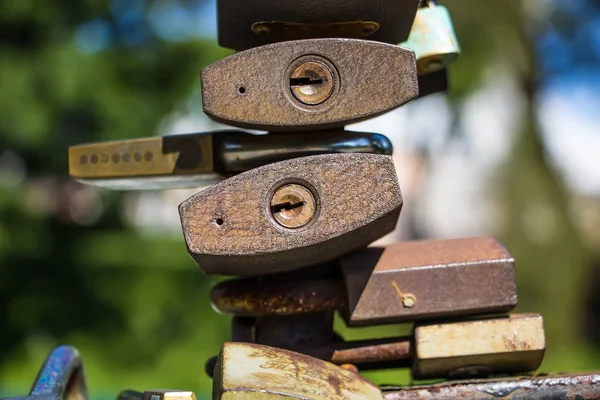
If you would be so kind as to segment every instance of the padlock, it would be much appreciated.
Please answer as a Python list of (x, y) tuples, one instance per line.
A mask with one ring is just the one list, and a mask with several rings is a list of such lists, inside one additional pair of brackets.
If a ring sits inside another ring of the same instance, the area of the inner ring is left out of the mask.
[(351, 364), (356, 366), (359, 371), (388, 368), (412, 367), (414, 378), (423, 379), (481, 377), (500, 374), (535, 371), (541, 363), (545, 349), (545, 339), (542, 316), (535, 314), (512, 314), (506, 317), (498, 317), (473, 320), (415, 324), (412, 336), (333, 343), (325, 346), (315, 346), (291, 349), (337, 364)]
[(329, 154), (288, 160), (254, 169), (228, 179), (202, 191), (182, 203), (179, 208), (184, 236), (189, 253), (206, 274), (253, 276), (289, 271), (335, 259), (343, 254), (363, 247), (393, 230), (400, 214), (402, 199), (394, 165), (390, 156), (366, 154)]
[(69, 147), (69, 174), (82, 183), (113, 189), (153, 189), (206, 186), (216, 183), (229, 176), (270, 163), (303, 156), (332, 153), (367, 153), (391, 155), (393, 149), (389, 139), (379, 134), (337, 130), (324, 133), (317, 132), (289, 133), (284, 136), (277, 134), (252, 134), (240, 131), (221, 131), (96, 143), (73, 146)]
[(271, 347), (247, 343), (234, 343), (230, 342), (223, 345), (215, 367), (213, 385), (213, 400), (246, 399), (299, 399), (322, 400), (383, 400), (383, 395), (378, 387), (355, 373), (332, 364), (301, 354)]
[(423, 0), (423, 7), (419, 8), (416, 15), (408, 40), (400, 44), (400, 46), (413, 50), (416, 54), (418, 75), (424, 75), (439, 71), (445, 68), (457, 59), (460, 53), (460, 48), (454, 30), (449, 12), (445, 7), (437, 5), (433, 0)]
[(202, 72), (203, 111), (212, 119), (230, 125), (244, 128), (274, 131), (304, 131), (339, 128), (348, 124), (371, 118), (403, 105), (418, 96), (418, 84), (414, 52), (395, 45), (356, 39), (310, 39), (284, 42), (253, 48), (222, 59), (206, 67)]
[(516, 306), (517, 300), (513, 257), (497, 240), (487, 237), (402, 242), (383, 248), (370, 248), (346, 255), (340, 259), (348, 297), (348, 308), (344, 315), (349, 326), (366, 326), (465, 315), (507, 312)]

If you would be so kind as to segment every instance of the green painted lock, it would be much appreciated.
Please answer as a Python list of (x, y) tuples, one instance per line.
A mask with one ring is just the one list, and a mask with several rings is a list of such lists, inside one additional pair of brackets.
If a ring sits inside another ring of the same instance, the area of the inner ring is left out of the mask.
[(451, 19), (448, 11), (445, 7), (433, 4), (430, 0), (426, 6), (418, 9), (408, 40), (400, 44), (400, 46), (413, 50), (415, 53), (417, 61), (417, 70), (419, 75), (426, 75), (443, 69), (449, 64), (456, 60), (460, 52), (460, 48), (455, 35)]

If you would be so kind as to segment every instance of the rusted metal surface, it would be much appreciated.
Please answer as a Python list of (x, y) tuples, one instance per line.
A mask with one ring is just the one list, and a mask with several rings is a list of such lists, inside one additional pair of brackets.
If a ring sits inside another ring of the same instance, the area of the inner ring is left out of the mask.
[(254, 344), (240, 343), (224, 343), (215, 370), (213, 390), (213, 399), (238, 399), (243, 395), (244, 399), (282, 399), (296, 398), (318, 400), (351, 400), (384, 399), (378, 387), (353, 372), (314, 358), (294, 352)]
[(521, 400), (525, 399), (536, 400), (595, 400), (600, 398), (600, 373), (583, 373), (581, 374), (547, 375), (529, 376), (483, 380), (451, 381), (439, 384), (407, 387), (403, 388), (384, 388), (384, 399), (389, 400), (428, 399), (472, 399), (481, 400), (488, 399)]
[(494, 238), (477, 238), (405, 242), (392, 245), (384, 249), (371, 248), (342, 257), (340, 262), (347, 286), (349, 311), (345, 317), (350, 327), (464, 315), (473, 315), (509, 311), (517, 305), (517, 298), (514, 274), (514, 260), (505, 248)]
[(411, 346), (409, 340), (397, 340), (387, 343), (364, 345), (360, 345), (357, 343), (346, 343), (354, 348), (341, 349), (335, 350), (331, 357), (331, 362), (338, 364), (350, 363), (359, 365), (362, 364), (369, 364), (384, 363), (392, 361), (396, 361), (409, 359), (411, 355)]
[[(275, 7), (271, 0), (217, 0), (218, 28), (218, 41), (220, 46), (241, 50), (263, 45), (274, 41), (323, 37), (363, 37), (367, 33), (370, 40), (385, 42), (395, 44), (407, 40), (420, 0), (372, 0), (368, 2), (361, 0), (305, 0), (301, 2), (278, 2)], [(368, 31), (344, 28), (346, 24), (368, 20), (380, 26), (374, 33), (372, 26), (363, 27)], [(307, 25), (311, 28), (302, 27)]]
[(219, 282), (211, 291), (211, 301), (214, 308), (220, 312), (240, 316), (288, 315), (340, 310), (345, 309), (346, 297), (343, 283), (332, 280), (313, 280), (294, 282), (269, 282), (261, 283), (254, 279), (242, 279)]
[(196, 400), (195, 393), (191, 391), (169, 390), (149, 390), (144, 392), (143, 396), (143, 400)]
[[(290, 160), (258, 168), (238, 175), (196, 194), (181, 204), (179, 208), (185, 240), (189, 252), (204, 272), (210, 274), (252, 276), (288, 271), (334, 259), (353, 250), (359, 249), (394, 229), (401, 209), (402, 199), (392, 159), (388, 156), (360, 154), (331, 154)], [(299, 183), (311, 190), (317, 205), (316, 215), (309, 224), (297, 229), (286, 229), (272, 218), (270, 202), (273, 192), (282, 186), (291, 183)]]
[[(418, 87), (415, 56), (412, 51), (393, 45), (358, 39), (315, 39), (277, 43), (244, 51), (215, 62), (202, 71), (203, 111), (212, 119), (234, 126), (275, 131), (308, 130), (336, 128), (373, 117), (403, 105), (418, 95)], [(294, 96), (292, 75), (299, 65), (309, 62), (324, 64), (332, 79), (322, 88), (327, 88), (331, 81), (332, 91), (322, 103), (306, 105)]]
[(542, 316), (535, 314), (514, 314), (507, 318), (497, 318), (441, 324), (423, 325), (415, 328), (414, 335), (415, 356), (413, 361), (413, 374), (418, 378), (447, 377), (455, 378), (485, 376), (495, 373), (510, 373), (534, 371), (541, 364), (545, 350), (545, 337)]

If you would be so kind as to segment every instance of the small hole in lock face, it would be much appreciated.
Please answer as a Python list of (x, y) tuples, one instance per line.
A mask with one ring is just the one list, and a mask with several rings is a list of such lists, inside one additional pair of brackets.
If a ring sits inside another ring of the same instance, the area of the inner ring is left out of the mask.
[(246, 88), (242, 86), (243, 87), (239, 87), (238, 90), (239, 94), (243, 94), (242, 95), (246, 93)]
[(221, 218), (216, 218), (214, 221), (217, 226), (222, 226), (224, 224), (224, 220)]

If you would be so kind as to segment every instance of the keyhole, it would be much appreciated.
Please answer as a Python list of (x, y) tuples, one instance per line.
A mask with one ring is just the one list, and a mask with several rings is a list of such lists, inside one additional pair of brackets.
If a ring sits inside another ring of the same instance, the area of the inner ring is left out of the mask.
[(310, 77), (299, 77), (297, 78), (291, 78), (290, 81), (290, 86), (293, 87), (304, 86), (319, 85), (323, 84), (327, 82), (327, 79), (323, 77), (314, 79)]
[[(271, 207), (271, 211), (273, 214), (282, 213), (286, 213), (295, 210), (304, 206), (306, 202), (302, 201), (299, 201), (295, 200), (297, 201), (293, 203), (290, 201), (281, 203), (274, 205)], [(297, 214), (301, 211), (299, 210), (296, 212), (290, 213), (293, 214)]]
[(274, 192), (270, 202), (269, 210), (274, 220), (279, 224), (287, 228), (298, 228), (307, 224), (314, 217), (316, 209), (316, 205), (314, 197), (309, 189), (302, 185), (298, 184), (288, 184), (281, 187)]

